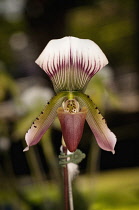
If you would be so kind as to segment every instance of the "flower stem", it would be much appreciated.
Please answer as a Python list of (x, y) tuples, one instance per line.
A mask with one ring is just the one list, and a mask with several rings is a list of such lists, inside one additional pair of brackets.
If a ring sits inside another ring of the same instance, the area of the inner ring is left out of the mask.
[(72, 182), (70, 176), (68, 177), (69, 183), (69, 202), (70, 210), (74, 210), (73, 198), (72, 189)]
[[(69, 210), (69, 182), (68, 179), (69, 181), (68, 176), (68, 167), (66, 163), (65, 167), (63, 167), (64, 182), (64, 210)], [(67, 156), (67, 147), (65, 146), (63, 146), (63, 151)]]

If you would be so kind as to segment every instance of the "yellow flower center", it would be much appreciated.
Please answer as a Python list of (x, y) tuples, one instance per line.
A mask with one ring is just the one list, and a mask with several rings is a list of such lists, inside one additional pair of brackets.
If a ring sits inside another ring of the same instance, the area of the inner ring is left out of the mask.
[(73, 99), (69, 99), (69, 100), (64, 101), (62, 105), (65, 112), (74, 113), (72, 114), (79, 112), (79, 104), (77, 100)]

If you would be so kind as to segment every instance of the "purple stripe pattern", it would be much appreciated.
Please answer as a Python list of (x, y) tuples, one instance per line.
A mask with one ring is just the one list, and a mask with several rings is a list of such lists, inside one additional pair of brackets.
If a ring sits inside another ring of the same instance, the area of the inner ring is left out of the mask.
[(48, 75), (52, 81), (53, 83), (54, 88), (56, 92), (63, 91), (76, 91), (74, 90), (82, 91), (86, 86), (90, 79), (101, 69), (108, 63), (108, 61), (106, 57), (102, 51), (97, 44), (90, 40), (85, 39), (81, 39), (73, 37), (66, 37), (59, 39), (55, 40), (51, 40), (47, 45), (39, 57), (36, 61), (36, 62)]

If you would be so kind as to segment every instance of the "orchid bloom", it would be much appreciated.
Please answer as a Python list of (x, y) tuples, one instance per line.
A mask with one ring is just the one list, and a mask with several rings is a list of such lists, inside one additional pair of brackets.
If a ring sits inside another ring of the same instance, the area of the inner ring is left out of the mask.
[(107, 151), (115, 152), (114, 149), (116, 142), (116, 137), (110, 130), (107, 126), (106, 122), (97, 107), (87, 94), (85, 94), (84, 91), (90, 79), (100, 70), (106, 65), (108, 64), (108, 60), (102, 51), (97, 44), (90, 40), (85, 39), (81, 39), (73, 37), (66, 37), (50, 41), (36, 61), (36, 62), (47, 74), (50, 78), (53, 84), (56, 95), (48, 103), (40, 115), (33, 123), (31, 127), (26, 134), (25, 138), (27, 146), (24, 151), (28, 150), (30, 146), (37, 144), (55, 119), (57, 115), (61, 125), (62, 133), (65, 143), (69, 151), (72, 152), (76, 150), (81, 139), (84, 127), (85, 120), (86, 120), (92, 131), (100, 148)]

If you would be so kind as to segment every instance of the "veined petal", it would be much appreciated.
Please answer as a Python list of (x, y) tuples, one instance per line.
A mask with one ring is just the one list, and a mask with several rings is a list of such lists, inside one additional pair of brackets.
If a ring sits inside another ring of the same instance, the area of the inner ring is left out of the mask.
[(88, 110), (86, 119), (91, 129), (94, 134), (95, 137), (98, 144), (103, 150), (110, 151), (114, 154), (115, 153), (114, 149), (116, 142), (116, 137), (107, 126), (105, 119), (102, 116), (96, 105), (93, 102), (88, 96), (82, 93), (78, 93), (74, 92), (74, 96), (76, 96), (76, 98), (81, 106), (83, 106), (87, 107)]
[(36, 118), (31, 127), (28, 131), (25, 136), (25, 141), (26, 139), (27, 147), (23, 150), (26, 151), (30, 148), (29, 147), (38, 143), (44, 134), (50, 126), (54, 120), (57, 114), (56, 110), (57, 112), (58, 107), (60, 107), (64, 99), (66, 98), (67, 94), (66, 92), (61, 92), (52, 98), (48, 103), (44, 109), (41, 113), (40, 116)]
[(86, 107), (83, 107), (80, 112), (73, 113), (65, 112), (61, 106), (57, 111), (58, 117), (60, 121), (62, 132), (63, 137), (66, 145), (69, 151), (72, 152), (76, 150), (81, 139), (84, 127), (85, 120), (87, 112), (87, 111)]
[(36, 61), (37, 64), (48, 74), (51, 79), (53, 83), (54, 88), (56, 92), (62, 91), (66, 91), (83, 90), (93, 75), (95, 74), (107, 64), (108, 64), (108, 61), (106, 57), (102, 51), (97, 44), (96, 45), (93, 41), (86, 39), (81, 39), (73, 37), (66, 37), (59, 39), (55, 40), (51, 40), (47, 45), (39, 57)]

